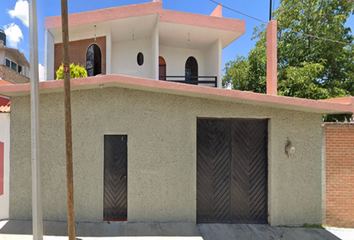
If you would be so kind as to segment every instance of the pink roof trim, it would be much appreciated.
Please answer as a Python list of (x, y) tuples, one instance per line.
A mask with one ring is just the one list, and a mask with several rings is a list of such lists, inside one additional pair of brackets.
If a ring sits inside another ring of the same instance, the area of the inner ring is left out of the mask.
[(239, 20), (235, 19), (218, 17), (203, 15), (183, 12), (168, 10), (161, 10), (159, 15), (159, 19), (161, 22), (165, 22), (202, 27), (209, 28), (224, 30), (229, 31), (240, 32), (245, 33), (245, 20)]
[(344, 97), (340, 98), (336, 98), (330, 99), (320, 100), (326, 102), (340, 103), (349, 104), (353, 104), (354, 106), (354, 97)]
[[(188, 13), (162, 9), (162, 2), (158, 1), (154, 2), (139, 4), (116, 7), (91, 11), (79, 13), (69, 14), (68, 19), (69, 23), (69, 27), (85, 24), (94, 23), (118, 19), (120, 19), (146, 15), (159, 14), (159, 20), (162, 22), (167, 22), (188, 25), (232, 31), (235, 31), (243, 33), (245, 32), (245, 21), (228, 18), (217, 17), (197, 14)], [(45, 17), (45, 30), (61, 28), (61, 16)]]
[[(354, 113), (354, 97), (351, 97), (351, 103), (337, 103), (289, 97), (268, 95), (244, 91), (231, 90), (177, 83), (128, 76), (118, 75), (113, 75), (104, 75), (100, 76), (76, 79), (71, 79), (71, 85), (73, 90), (98, 88), (100, 84), (106, 84), (106, 87), (122, 87), (134, 89), (168, 93), (194, 97), (198, 97), (222, 100), (238, 100), (239, 102), (258, 105), (262, 103), (272, 107), (284, 108), (303, 111), (304, 110), (325, 113)], [(0, 94), (7, 96), (26, 95), (30, 95), (30, 83), (25, 84), (7, 85), (0, 86)], [(41, 92), (49, 92), (45, 90), (59, 91), (63, 91), (63, 80), (48, 81), (40, 82), (39, 85)]]
[[(109, 8), (96, 10), (78, 13), (68, 14), (68, 21), (69, 27), (79, 25), (98, 22), (113, 20), (117, 19), (133, 17), (147, 15), (157, 14), (162, 8), (162, 2), (152, 2), (148, 3), (138, 4)], [(61, 16), (55, 16), (53, 17), (49, 17), (45, 18), (45, 29), (50, 29), (61, 28)]]
[(211, 16), (218, 17), (222, 17), (222, 5), (218, 5), (210, 15)]

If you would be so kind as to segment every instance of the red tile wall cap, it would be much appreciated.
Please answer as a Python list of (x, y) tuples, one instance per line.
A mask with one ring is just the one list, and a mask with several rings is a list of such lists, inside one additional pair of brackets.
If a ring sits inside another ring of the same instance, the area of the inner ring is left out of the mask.
[(11, 85), (13, 84), (9, 82), (4, 80), (0, 79), (0, 85)]
[[(159, 14), (159, 21), (202, 27), (238, 32), (245, 33), (245, 21), (241, 20), (211, 16), (167, 10), (162, 9), (162, 2), (151, 2), (149, 3), (137, 4), (110, 8), (91, 11), (79, 13), (69, 14), (68, 19), (69, 23), (69, 27), (79, 25), (112, 20), (146, 15)], [(45, 17), (45, 30), (61, 28), (61, 16)]]
[(0, 113), (9, 113), (10, 111), (10, 103), (8, 103), (8, 104), (4, 106), (0, 106)]
[[(337, 103), (322, 101), (290, 97), (278, 96), (242, 91), (223, 89), (178, 83), (141, 78), (121, 75), (111, 74), (113, 75), (104, 75), (93, 77), (71, 79), (72, 90), (96, 89), (103, 85), (103, 87), (121, 87), (139, 90), (156, 92), (211, 99), (249, 104), (264, 105), (271, 107), (311, 112), (323, 113), (350, 113), (354, 112), (354, 103)], [(0, 86), (0, 95), (9, 96), (30, 95), (30, 83), (25, 84), (7, 85)], [(59, 92), (63, 91), (63, 80), (48, 81), (40, 82), (39, 85), (41, 93), (54, 92)]]
[[(68, 21), (69, 27), (84, 24), (113, 20), (117, 19), (133, 17), (146, 15), (157, 14), (162, 7), (162, 2), (151, 2), (147, 3), (137, 4), (115, 7), (78, 13), (68, 14)], [(56, 16), (52, 17), (45, 17), (45, 28), (46, 30), (50, 29), (61, 28), (61, 16)]]

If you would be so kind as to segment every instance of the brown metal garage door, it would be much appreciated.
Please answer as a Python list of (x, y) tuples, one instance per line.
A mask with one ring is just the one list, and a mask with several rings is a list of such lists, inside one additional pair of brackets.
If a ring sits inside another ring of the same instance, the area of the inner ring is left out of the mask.
[(203, 223), (267, 223), (267, 131), (268, 121), (256, 119), (197, 119), (197, 222)]

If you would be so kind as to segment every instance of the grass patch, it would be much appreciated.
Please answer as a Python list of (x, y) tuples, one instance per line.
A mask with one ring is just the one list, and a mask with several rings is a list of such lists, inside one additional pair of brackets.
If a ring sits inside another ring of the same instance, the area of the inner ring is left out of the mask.
[(303, 227), (306, 228), (311, 228), (320, 229), (324, 229), (324, 227), (320, 224), (310, 224), (307, 223), (303, 224)]

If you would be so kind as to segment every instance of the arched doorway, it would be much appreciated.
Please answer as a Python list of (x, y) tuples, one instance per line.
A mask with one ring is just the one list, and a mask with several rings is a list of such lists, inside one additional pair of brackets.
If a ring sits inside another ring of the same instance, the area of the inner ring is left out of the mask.
[(87, 50), (86, 55), (86, 68), (88, 76), (94, 76), (102, 73), (101, 72), (101, 51), (97, 44), (91, 44)]
[(160, 56), (159, 57), (159, 80), (166, 80), (166, 63), (164, 58)]
[(198, 64), (195, 58), (191, 56), (191, 57), (188, 58), (185, 65), (185, 80), (186, 82), (191, 81), (193, 81), (192, 84), (199, 84), (197, 83), (198, 77)]

